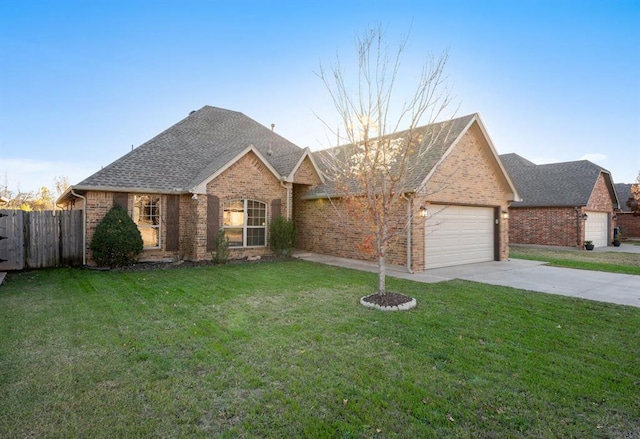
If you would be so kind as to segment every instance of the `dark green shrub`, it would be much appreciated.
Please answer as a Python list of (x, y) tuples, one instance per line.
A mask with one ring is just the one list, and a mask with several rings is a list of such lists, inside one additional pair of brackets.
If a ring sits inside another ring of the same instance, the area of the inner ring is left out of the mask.
[(271, 250), (279, 256), (288, 256), (294, 248), (296, 243), (296, 238), (294, 224), (293, 220), (287, 219), (281, 216), (279, 216), (271, 222), (269, 230), (269, 242)]
[(105, 216), (97, 227), (91, 241), (90, 248), (92, 251), (94, 260), (99, 266), (112, 267), (130, 265), (136, 262), (139, 255), (143, 249), (143, 241), (140, 233), (136, 225), (127, 213), (120, 205), (116, 204), (112, 208)]
[(224, 264), (228, 262), (229, 256), (229, 241), (223, 228), (218, 230), (214, 244), (215, 249), (212, 253), (212, 259), (215, 264)]

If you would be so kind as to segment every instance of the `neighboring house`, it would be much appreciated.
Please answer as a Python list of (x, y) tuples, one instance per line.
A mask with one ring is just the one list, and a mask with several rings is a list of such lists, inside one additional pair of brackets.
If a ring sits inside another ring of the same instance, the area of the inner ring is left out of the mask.
[[(126, 208), (138, 226), (144, 241), (142, 260), (165, 259), (210, 260), (215, 236), (220, 227), (225, 230), (231, 241), (231, 259), (268, 254), (268, 228), (271, 220), (281, 215), (295, 220), (299, 249), (358, 259), (373, 258), (357, 250), (367, 233), (365, 225), (352, 215), (345, 222), (338, 221), (336, 215), (345, 205), (334, 193), (317, 163), (324, 152), (312, 153), (295, 145), (242, 113), (206, 106), (66, 191), (57, 202), (71, 209), (85, 209), (86, 245), (87, 250), (96, 227), (115, 202)], [(520, 199), (501, 163), (479, 115), (475, 114), (445, 122), (448, 134), (434, 143), (422, 170), (412, 177), (415, 182), (428, 182), (428, 217), (415, 216), (404, 238), (395, 243), (388, 258), (389, 263), (408, 266), (415, 270), (474, 262), (506, 259), (508, 255), (508, 223), (506, 216), (509, 202)], [(407, 188), (407, 203), (411, 202), (412, 188)], [(399, 211), (400, 216), (406, 212), (404, 205)]]
[[(500, 161), (479, 114), (473, 114), (423, 128), (426, 135), (416, 149), (428, 148), (428, 153), (423, 155), (417, 153), (409, 159), (420, 156), (421, 163), (415, 174), (411, 175), (405, 188), (407, 201), (397, 209), (396, 215), (411, 215), (418, 206), (406, 205), (416, 199), (426, 199), (426, 216), (413, 216), (409, 229), (392, 246), (387, 257), (389, 263), (408, 266), (416, 271), (447, 266), (506, 259), (508, 255), (508, 222), (506, 216), (509, 203), (519, 197)], [(356, 217), (349, 214), (349, 209), (336, 193), (330, 180), (304, 193), (294, 193), (297, 205), (303, 206), (295, 217), (297, 230), (303, 230), (297, 241), (301, 248), (320, 253), (333, 254), (343, 257), (361, 259), (365, 257), (359, 249), (368, 232), (365, 225)], [(321, 151), (314, 153), (317, 163), (322, 164), (321, 157), (330, 153)], [(366, 257), (375, 261), (375, 255), (371, 254)], [(424, 192), (415, 194), (416, 188)], [(404, 135), (400, 132), (391, 137)]]
[(620, 229), (623, 238), (640, 238), (640, 215), (634, 215), (629, 206), (627, 206), (627, 201), (632, 197), (631, 188), (633, 184), (629, 184), (619, 183), (621, 184), (614, 184), (620, 201), (620, 211), (616, 212), (617, 220), (617, 225)]
[(199, 260), (210, 259), (218, 229), (224, 228), (230, 241), (232, 259), (269, 254), (267, 238), (268, 223), (279, 214), (290, 218), (294, 210), (292, 192), (301, 186), (321, 183), (322, 179), (308, 149), (302, 149), (242, 113), (205, 106), (88, 178), (69, 188), (59, 199), (58, 204), (66, 203), (69, 208), (86, 208), (86, 243), (88, 247), (96, 227), (115, 202), (122, 205), (130, 214), (142, 234), (144, 245), (142, 260), (159, 259), (176, 259)]
[(5, 196), (0, 196), (0, 205), (7, 204), (9, 201), (9, 199), (4, 197)]
[(585, 241), (590, 240), (597, 247), (609, 246), (613, 240), (614, 212), (619, 206), (618, 199), (610, 172), (603, 168), (587, 160), (537, 165), (518, 155), (512, 153), (499, 156), (523, 200), (512, 204), (509, 210), (510, 216), (510, 228), (509, 239), (511, 243), (562, 246), (583, 248)]

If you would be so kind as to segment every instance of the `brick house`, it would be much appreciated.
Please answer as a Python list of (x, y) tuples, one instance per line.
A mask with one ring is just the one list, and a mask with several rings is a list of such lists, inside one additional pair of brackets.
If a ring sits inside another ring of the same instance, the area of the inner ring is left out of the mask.
[[(357, 250), (365, 234), (364, 225), (352, 216), (345, 223), (336, 222), (336, 214), (346, 207), (329, 189), (331, 185), (318, 165), (323, 153), (300, 148), (240, 112), (206, 106), (71, 188), (58, 199), (70, 209), (85, 209), (85, 236), (87, 249), (97, 225), (115, 202), (127, 209), (143, 236), (144, 248), (141, 260), (171, 259), (202, 260), (210, 259), (216, 233), (222, 227), (230, 239), (230, 258), (236, 258), (268, 254), (268, 224), (279, 215), (294, 219), (299, 249), (358, 259), (371, 258)], [(439, 188), (427, 194), (428, 216), (415, 215), (419, 208), (411, 188), (407, 188), (406, 204), (398, 210), (397, 215), (412, 215), (408, 232), (394, 243), (388, 262), (417, 270), (464, 263), (506, 259), (508, 255), (508, 222), (506, 214), (510, 202), (520, 199), (501, 163), (479, 115), (474, 114), (445, 122), (448, 133), (432, 145), (423, 168), (413, 177), (420, 187)]]
[[(407, 196), (395, 213), (406, 218), (398, 224), (408, 224), (405, 234), (400, 234), (391, 247), (387, 260), (391, 264), (408, 266), (413, 271), (471, 263), (508, 259), (508, 207), (511, 202), (520, 198), (505, 171), (481, 119), (476, 113), (427, 127), (423, 140), (416, 150), (428, 147), (428, 154), (415, 153), (416, 160), (421, 160), (405, 189)], [(374, 255), (363, 254), (359, 247), (367, 233), (364, 224), (349, 214), (348, 208), (336, 193), (329, 180), (304, 193), (294, 193), (297, 204), (304, 207), (295, 218), (296, 228), (305, 232), (299, 236), (299, 247), (316, 252), (356, 259), (374, 259)], [(323, 151), (314, 153), (317, 163), (322, 163)], [(426, 216), (418, 214), (421, 207), (426, 207)]]
[(631, 188), (633, 184), (628, 184), (620, 183), (615, 185), (616, 190), (620, 201), (620, 210), (616, 213), (617, 221), (617, 225), (620, 229), (623, 238), (640, 238), (640, 216), (635, 216), (626, 202), (632, 197)]
[(615, 225), (614, 212), (619, 206), (618, 199), (610, 172), (603, 168), (587, 160), (537, 165), (518, 155), (512, 153), (499, 156), (523, 199), (512, 204), (509, 210), (510, 224), (509, 239), (511, 243), (562, 246), (583, 248), (585, 241), (591, 240), (597, 248), (611, 245)]
[(213, 107), (205, 106), (176, 124), (68, 190), (60, 198), (58, 204), (66, 204), (67, 208), (84, 209), (86, 213), (85, 232), (87, 250), (96, 227), (115, 202), (128, 210), (141, 232), (144, 244), (141, 260), (199, 260), (210, 259), (218, 229), (224, 228), (230, 240), (230, 257), (239, 258), (269, 254), (267, 232), (270, 220), (280, 215), (292, 217), (292, 193), (298, 185), (306, 186), (323, 182), (308, 148), (302, 149), (241, 113)]

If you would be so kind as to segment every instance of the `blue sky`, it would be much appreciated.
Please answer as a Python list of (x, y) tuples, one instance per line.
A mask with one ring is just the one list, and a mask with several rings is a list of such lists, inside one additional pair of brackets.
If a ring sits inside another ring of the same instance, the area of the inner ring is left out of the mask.
[(206, 104), (242, 112), (266, 126), (275, 123), (277, 132), (300, 146), (316, 149), (333, 145), (317, 116), (330, 122), (336, 117), (327, 91), (314, 72), (333, 61), (338, 53), (346, 62), (353, 58), (354, 35), (379, 22), (386, 27), (390, 43), (412, 29), (402, 68), (409, 71), (422, 64), (427, 53), (449, 52), (448, 74), (459, 115), (480, 112), (499, 153), (515, 152), (537, 163), (589, 159), (610, 170), (616, 182), (634, 182), (640, 165), (640, 2), (619, 0), (405, 1), (145, 1), (141, 0), (67, 1), (0, 1), (0, 186), (6, 182), (11, 190), (31, 191), (43, 185), (52, 187), (54, 176), (67, 176), (73, 185)]

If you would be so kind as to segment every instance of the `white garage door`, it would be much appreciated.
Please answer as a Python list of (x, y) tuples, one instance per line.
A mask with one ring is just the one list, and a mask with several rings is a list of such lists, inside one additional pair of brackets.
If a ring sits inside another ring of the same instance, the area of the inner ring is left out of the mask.
[(595, 247), (600, 247), (607, 246), (609, 242), (608, 235), (608, 214), (605, 212), (599, 212), (587, 211), (587, 219), (585, 222), (585, 241), (592, 240)]
[(426, 230), (425, 257), (427, 269), (489, 261), (494, 261), (494, 209), (477, 207), (431, 205), (428, 209), (428, 215), (426, 223)]

